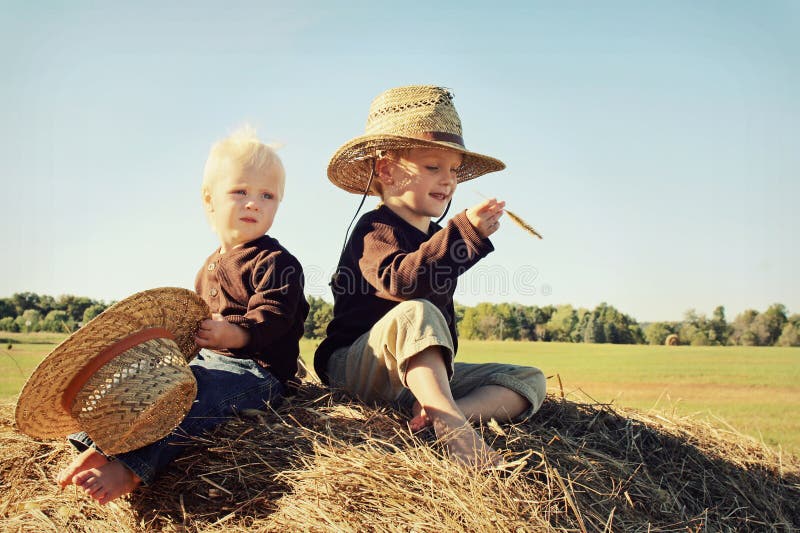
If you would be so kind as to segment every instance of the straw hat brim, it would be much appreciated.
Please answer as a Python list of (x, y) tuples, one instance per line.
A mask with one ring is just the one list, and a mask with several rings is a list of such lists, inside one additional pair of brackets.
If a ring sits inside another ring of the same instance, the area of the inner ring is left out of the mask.
[(194, 341), (196, 330), (202, 320), (211, 316), (207, 304), (195, 292), (180, 288), (157, 288), (137, 293), (113, 305), (71, 335), (42, 360), (23, 387), (17, 402), (15, 416), (17, 429), (31, 436), (45, 438), (57, 438), (81, 430), (75, 418), (62, 407), (62, 399), (71, 381), (97, 354), (122, 339), (146, 328), (164, 328), (173, 335), (174, 341), (187, 361), (194, 357), (200, 349)]
[(473, 179), (487, 173), (503, 170), (506, 166), (502, 161), (489, 156), (467, 150), (459, 144), (441, 141), (431, 141), (410, 137), (382, 134), (359, 136), (344, 144), (334, 153), (329, 162), (327, 172), (329, 180), (338, 187), (352, 193), (364, 194), (372, 169), (373, 161), (379, 150), (399, 150), (413, 148), (434, 148), (455, 150), (462, 154), (464, 159), (457, 173), (457, 182), (459, 183)]

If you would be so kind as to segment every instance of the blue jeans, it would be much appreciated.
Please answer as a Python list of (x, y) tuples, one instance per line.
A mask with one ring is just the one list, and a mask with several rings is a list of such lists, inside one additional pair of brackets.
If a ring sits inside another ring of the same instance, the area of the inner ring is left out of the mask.
[[(155, 477), (192, 442), (191, 437), (200, 435), (224, 422), (238, 411), (245, 409), (262, 409), (267, 402), (274, 406), (281, 402), (285, 388), (271, 373), (250, 359), (241, 359), (224, 356), (203, 349), (189, 365), (197, 381), (197, 395), (190, 410), (178, 427), (165, 437), (142, 448), (113, 456), (137, 475), (146, 484), (151, 484)], [(93, 440), (84, 432), (67, 436), (70, 443), (81, 451), (94, 446)]]

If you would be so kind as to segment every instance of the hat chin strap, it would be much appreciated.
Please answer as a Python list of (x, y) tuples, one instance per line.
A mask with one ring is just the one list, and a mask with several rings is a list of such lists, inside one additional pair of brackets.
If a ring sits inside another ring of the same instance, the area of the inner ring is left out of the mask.
[(447, 214), (451, 206), (452, 202), (452, 197), (448, 202), (447, 206), (441, 217), (438, 218), (435, 223), (439, 226), (440, 223), (444, 218)]
[[(344, 253), (351, 228), (363, 205), (368, 194), (375, 175), (375, 165), (373, 161), (369, 178), (357, 210), (348, 226), (340, 255), (340, 260)], [(337, 267), (337, 271), (333, 274), (329, 283), (329, 286), (334, 286), (338, 277), (339, 272)]]
[(146, 328), (120, 340), (103, 350), (88, 362), (72, 379), (68, 385), (61, 399), (61, 406), (67, 413), (71, 412), (76, 397), (88, 380), (104, 365), (122, 353), (144, 342), (157, 338), (166, 338), (174, 340), (172, 333), (164, 328)]

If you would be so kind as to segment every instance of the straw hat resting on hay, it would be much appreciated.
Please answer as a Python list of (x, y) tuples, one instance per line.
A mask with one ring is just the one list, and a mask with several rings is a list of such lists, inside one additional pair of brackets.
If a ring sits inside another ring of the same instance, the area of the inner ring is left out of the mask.
[(24, 386), (17, 402), (15, 416), (18, 431), (37, 438), (58, 438), (83, 430), (106, 454), (116, 454), (142, 447), (163, 437), (178, 425), (189, 410), (197, 392), (196, 380), (187, 363), (200, 351), (193, 339), (199, 322), (211, 316), (208, 307), (196, 293), (180, 288), (160, 288), (134, 294), (107, 309), (61, 343), (40, 363)]
[(37, 438), (58, 438), (69, 434), (70, 442), (84, 451), (55, 478), (61, 487), (74, 482), (102, 504), (131, 491), (143, 481), (142, 475), (128, 469), (128, 464), (110, 460), (124, 453), (147, 449), (151, 443), (163, 442), (182, 421), (193, 406), (198, 389), (196, 379), (187, 362), (200, 352), (194, 338), (199, 324), (211, 316), (207, 304), (194, 292), (178, 288), (161, 288), (138, 293), (112, 306), (60, 344), (41, 362), (23, 388), (16, 406), (15, 418), (17, 430)]

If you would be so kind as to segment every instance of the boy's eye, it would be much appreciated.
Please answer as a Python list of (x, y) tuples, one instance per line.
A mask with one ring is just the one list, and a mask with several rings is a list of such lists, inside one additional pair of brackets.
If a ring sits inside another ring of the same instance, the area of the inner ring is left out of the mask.
[(437, 171), (438, 169), (438, 167), (436, 166), (426, 166), (425, 168), (430, 171)]
[(267, 199), (268, 200), (273, 198), (273, 195), (270, 193), (263, 193), (262, 196), (263, 199)]
[(235, 190), (231, 191), (231, 194), (238, 195), (245, 195), (246, 193), (246, 191), (239, 189), (240, 190)]

